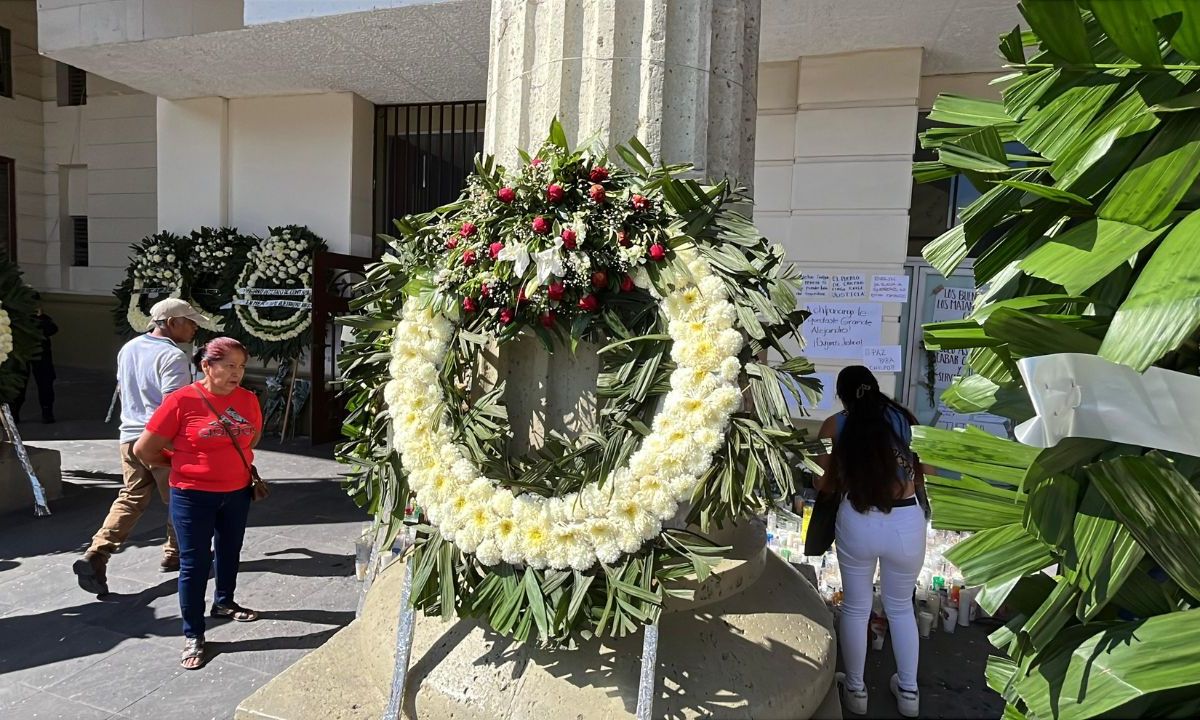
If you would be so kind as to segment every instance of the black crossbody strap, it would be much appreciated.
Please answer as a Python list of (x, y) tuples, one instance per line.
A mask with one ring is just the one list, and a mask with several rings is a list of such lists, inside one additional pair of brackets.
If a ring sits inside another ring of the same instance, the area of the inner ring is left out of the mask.
[(231, 441), (246, 470), (251, 471), (251, 468), (245, 457), (241, 448), (236, 439), (230, 431), (229, 427), (230, 423), (212, 404), (201, 389), (197, 387), (195, 389), (200, 397), (216, 417), (218, 421)]

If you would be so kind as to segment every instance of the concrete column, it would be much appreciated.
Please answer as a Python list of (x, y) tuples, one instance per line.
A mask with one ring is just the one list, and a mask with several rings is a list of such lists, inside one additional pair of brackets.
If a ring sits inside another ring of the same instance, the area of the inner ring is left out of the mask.
[(229, 223), (229, 145), (228, 100), (217, 97), (177, 101), (158, 98), (157, 103), (157, 201), (159, 229), (184, 234), (203, 226), (221, 226)]
[[(492, 0), (485, 152), (495, 154), (502, 165), (516, 165), (519, 148), (533, 150), (545, 139), (552, 118), (558, 117), (573, 144), (596, 133), (609, 148), (636, 135), (655, 157), (670, 163), (691, 162), (700, 175), (715, 179), (729, 177), (748, 187), (753, 181), (760, 0)], [(498, 366), (510, 389), (506, 396), (517, 452), (540, 444), (547, 429), (577, 432), (594, 420), (595, 402), (592, 392), (600, 366), (594, 348), (582, 347), (574, 358), (565, 349), (550, 358), (531, 337), (502, 349)]]

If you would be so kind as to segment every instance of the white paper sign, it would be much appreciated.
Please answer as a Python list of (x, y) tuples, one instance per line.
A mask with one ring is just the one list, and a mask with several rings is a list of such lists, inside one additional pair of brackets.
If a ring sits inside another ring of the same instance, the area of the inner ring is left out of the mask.
[(802, 274), (802, 289), (801, 296), (805, 298), (823, 298), (828, 296), (830, 288), (830, 276), (827, 274), (808, 274)]
[(787, 391), (783, 392), (789, 408), (794, 415), (799, 415), (801, 407), (809, 411), (819, 410), (817, 411), (832, 410), (834, 406), (836, 378), (836, 372), (816, 372), (811, 375), (821, 381), (823, 388), (820, 400), (815, 404), (811, 404), (806, 397), (797, 398)]
[(837, 299), (861, 298), (866, 297), (866, 280), (865, 275), (859, 274), (832, 275), (832, 298)]
[(864, 347), (881, 345), (882, 305), (875, 303), (807, 303), (811, 316), (802, 325), (801, 330), (806, 342), (804, 356), (812, 358), (835, 358), (861, 361)]
[(891, 373), (900, 372), (902, 368), (901, 349), (899, 345), (890, 345), (886, 346), (867, 346), (863, 348), (863, 364), (873, 372)]
[(909, 293), (909, 279), (907, 275), (874, 275), (873, 277), (870, 297), (872, 301), (889, 302), (898, 302), (903, 303), (908, 301)]

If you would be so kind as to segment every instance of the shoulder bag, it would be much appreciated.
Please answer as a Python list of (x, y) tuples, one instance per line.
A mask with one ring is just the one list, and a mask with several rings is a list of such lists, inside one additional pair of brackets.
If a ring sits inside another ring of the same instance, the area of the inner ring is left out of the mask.
[(231, 441), (243, 465), (250, 473), (252, 497), (253, 501), (260, 501), (266, 499), (270, 493), (270, 489), (266, 481), (262, 478), (254, 465), (248, 463), (240, 446), (230, 429), (230, 422), (217, 410), (200, 389), (196, 387), (197, 393), (217, 418), (225, 432)]

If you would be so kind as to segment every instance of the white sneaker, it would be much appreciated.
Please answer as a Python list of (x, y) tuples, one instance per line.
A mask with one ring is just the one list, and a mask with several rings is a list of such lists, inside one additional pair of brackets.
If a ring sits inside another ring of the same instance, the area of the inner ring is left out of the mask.
[(919, 696), (918, 692), (905, 690), (899, 686), (898, 674), (893, 674), (890, 681), (890, 689), (896, 700), (899, 714), (904, 717), (915, 718), (919, 716)]
[(845, 682), (845, 673), (839, 672), (835, 674), (835, 682), (839, 685), (841, 702), (843, 710), (856, 715), (866, 715), (868, 707), (868, 695), (865, 687), (857, 691), (852, 691), (847, 688)]

